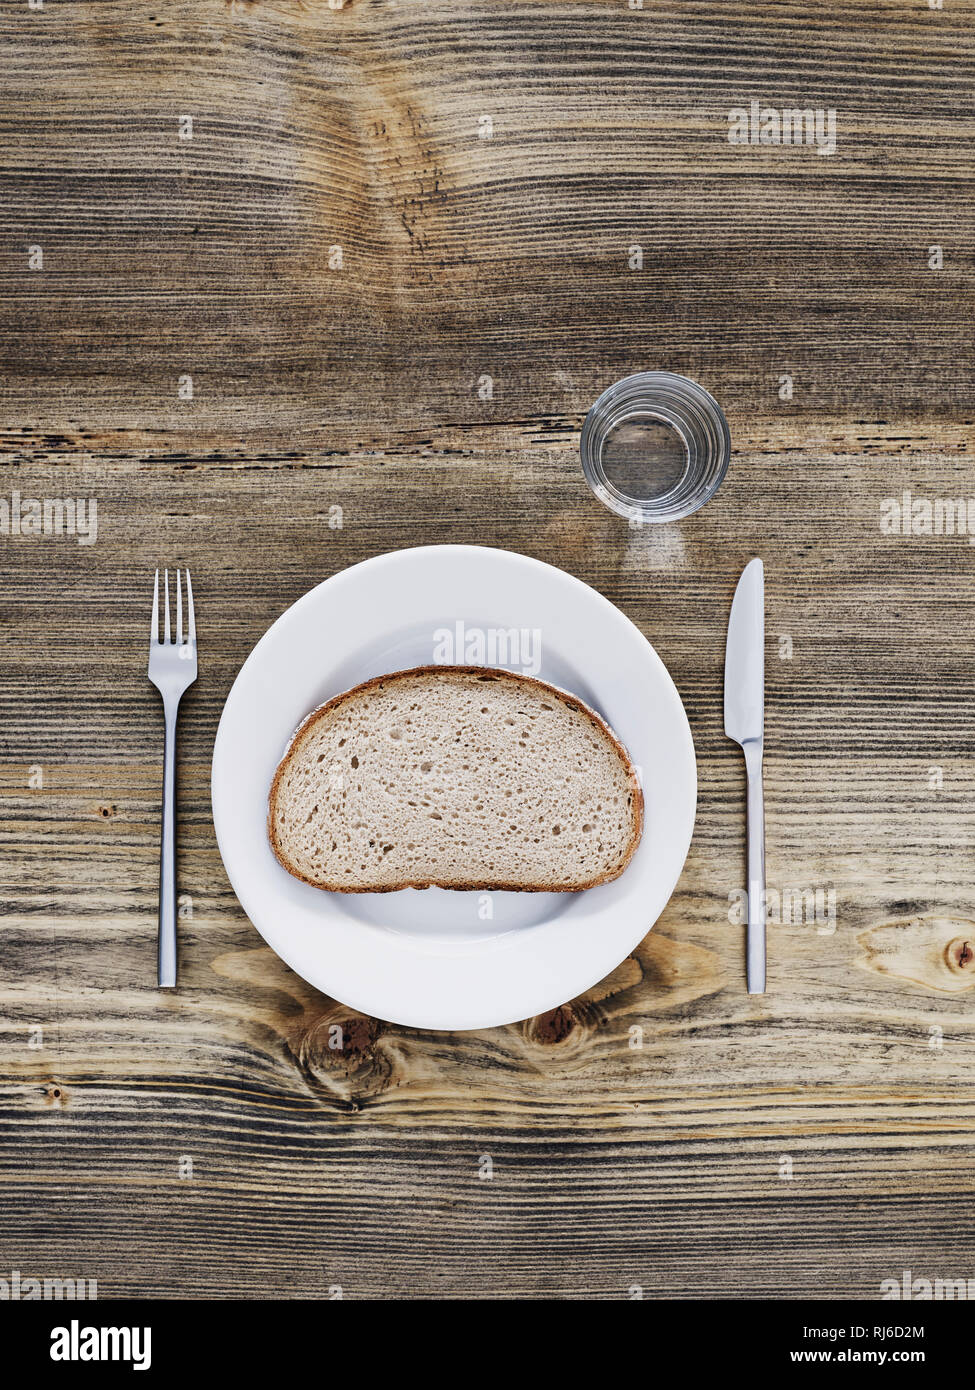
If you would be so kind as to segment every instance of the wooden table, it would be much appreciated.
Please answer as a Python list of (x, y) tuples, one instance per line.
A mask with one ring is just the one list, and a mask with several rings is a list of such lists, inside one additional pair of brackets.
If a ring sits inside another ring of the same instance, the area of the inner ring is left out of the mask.
[[(393, 1297), (878, 1296), (883, 1278), (972, 1274), (975, 999), (973, 628), (975, 499), (965, 531), (887, 533), (885, 499), (972, 499), (973, 23), (972, 0), (859, 4), (478, 0), (133, 4), (11, 3), (0, 9), (2, 497), (97, 499), (97, 538), (0, 535), (3, 946), (0, 1272), (97, 1278), (100, 1296)], [(674, 900), (640, 948), (589, 994), (519, 1026), (451, 1037), (357, 1016), (304, 984), (268, 950), (235, 901), (214, 843), (207, 777), (218, 715), (241, 661), (268, 625), (312, 584), (386, 549), (447, 540), (505, 546), (562, 566), (602, 591), (644, 630), (670, 669), (685, 702), (699, 753), (700, 801), (694, 842)], [(705, 511), (678, 526), (632, 530), (593, 500), (580, 474), (577, 433), (588, 405), (617, 376), (652, 365), (691, 374), (720, 398), (735, 450), (727, 482)], [(723, 637), (734, 582), (753, 553), (765, 557), (768, 595), (768, 868), (770, 889), (820, 895), (770, 930), (769, 993), (748, 998), (733, 896), (744, 880), (743, 763), (721, 728)], [(180, 561), (194, 571), (202, 672), (185, 701), (179, 771), (182, 987), (161, 995), (154, 983), (161, 720), (145, 671), (151, 569)], [(751, 104), (836, 111), (837, 149), (729, 143), (729, 113)], [(346, 1027), (345, 1052), (326, 1046), (334, 1021)]]

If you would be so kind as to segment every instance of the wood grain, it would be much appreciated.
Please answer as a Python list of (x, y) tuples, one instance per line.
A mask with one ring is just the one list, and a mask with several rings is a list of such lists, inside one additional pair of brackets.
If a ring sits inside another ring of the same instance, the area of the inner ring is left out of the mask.
[[(967, 535), (884, 535), (880, 516), (887, 497), (973, 498), (973, 3), (687, 4), (616, 0), (210, 3), (27, 6), (0, 3), (0, 496), (97, 498), (98, 542), (0, 535), (0, 888), (3, 903), (0, 1272), (95, 1277), (102, 1296), (429, 1298), (706, 1296), (874, 1298), (884, 1277), (970, 1275), (975, 1087), (972, 662), (975, 555)], [(243, 658), (270, 622), (312, 584), (369, 554), (448, 539), (506, 546), (562, 566), (606, 594), (646, 632), (673, 674), (693, 724), (701, 789), (696, 834), (681, 883), (656, 928), (606, 982), (548, 1015), (491, 1032), (440, 1036), (360, 1017), (302, 983), (265, 946), (238, 906), (220, 863), (209, 812), (209, 761), (220, 708)], [(717, 394), (736, 446), (728, 481), (705, 511), (678, 526), (632, 531), (591, 498), (578, 467), (578, 427), (596, 394), (618, 376), (651, 365), (689, 373)], [(768, 864), (770, 888), (835, 895), (835, 920), (773, 924), (768, 995), (748, 998), (733, 898), (744, 877), (743, 768), (721, 729), (722, 642), (734, 581), (755, 552), (768, 574)], [(182, 984), (172, 997), (153, 989), (161, 740), (156, 695), (144, 678), (148, 575), (165, 560), (192, 566), (200, 611), (201, 677), (185, 700), (179, 775)], [(729, 146), (728, 111), (751, 101), (837, 109), (838, 151)]]

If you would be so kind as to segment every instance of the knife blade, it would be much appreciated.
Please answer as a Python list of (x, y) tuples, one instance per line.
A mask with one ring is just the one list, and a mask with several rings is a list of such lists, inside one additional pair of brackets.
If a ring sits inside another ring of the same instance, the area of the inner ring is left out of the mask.
[(748, 918), (746, 955), (748, 993), (764, 993), (766, 972), (765, 843), (762, 772), (764, 729), (764, 571), (762, 559), (755, 558), (746, 566), (738, 582), (731, 609), (726, 646), (724, 700), (725, 734), (743, 747), (747, 774)]

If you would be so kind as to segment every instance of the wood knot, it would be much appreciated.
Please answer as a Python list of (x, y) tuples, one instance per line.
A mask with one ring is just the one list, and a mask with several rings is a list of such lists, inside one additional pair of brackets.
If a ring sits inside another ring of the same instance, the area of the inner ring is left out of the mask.
[(523, 1026), (525, 1039), (537, 1058), (546, 1056), (562, 1064), (572, 1060), (584, 1061), (588, 1054), (587, 1044), (600, 1023), (602, 1016), (598, 1003), (582, 996), (528, 1020)]
[(99, 804), (96, 809), (99, 816), (105, 819), (113, 818), (117, 814), (115, 805), (111, 804)]
[(335, 1029), (335, 1038), (340, 1048), (345, 1054), (363, 1056), (370, 1052), (376, 1042), (385, 1031), (385, 1026), (379, 1019), (356, 1014), (336, 1024), (330, 1024), (330, 1029)]
[(945, 948), (945, 959), (949, 969), (956, 973), (963, 973), (975, 971), (975, 935), (970, 937), (958, 936), (951, 940)]
[(52, 1081), (45, 1086), (44, 1091), (44, 1098), (46, 1106), (53, 1107), (64, 1108), (68, 1102), (68, 1096), (64, 1087), (59, 1083)]
[(526, 1032), (530, 1040), (541, 1045), (549, 1046), (561, 1044), (577, 1029), (578, 1023), (571, 1004), (564, 1004), (528, 1021)]
[(306, 1077), (314, 1086), (346, 1101), (356, 1110), (387, 1089), (392, 1080), (394, 1064), (381, 1041), (389, 1026), (382, 1021), (365, 1015), (347, 1015), (339, 1017), (333, 1014), (320, 1016), (306, 1025), (290, 1045)]
[(948, 993), (967, 991), (975, 988), (975, 922), (969, 919), (941, 917), (914, 917), (905, 921), (886, 923), (871, 929), (857, 937), (866, 954), (856, 963), (862, 968), (906, 979), (932, 989)]

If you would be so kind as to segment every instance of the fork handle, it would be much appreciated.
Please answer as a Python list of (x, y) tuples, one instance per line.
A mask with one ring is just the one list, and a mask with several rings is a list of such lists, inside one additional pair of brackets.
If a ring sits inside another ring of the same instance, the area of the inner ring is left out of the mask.
[(163, 779), (158, 942), (158, 987), (163, 988), (175, 987), (177, 968), (176, 939), (175, 826), (175, 751), (178, 696), (177, 700), (164, 700), (165, 735)]

